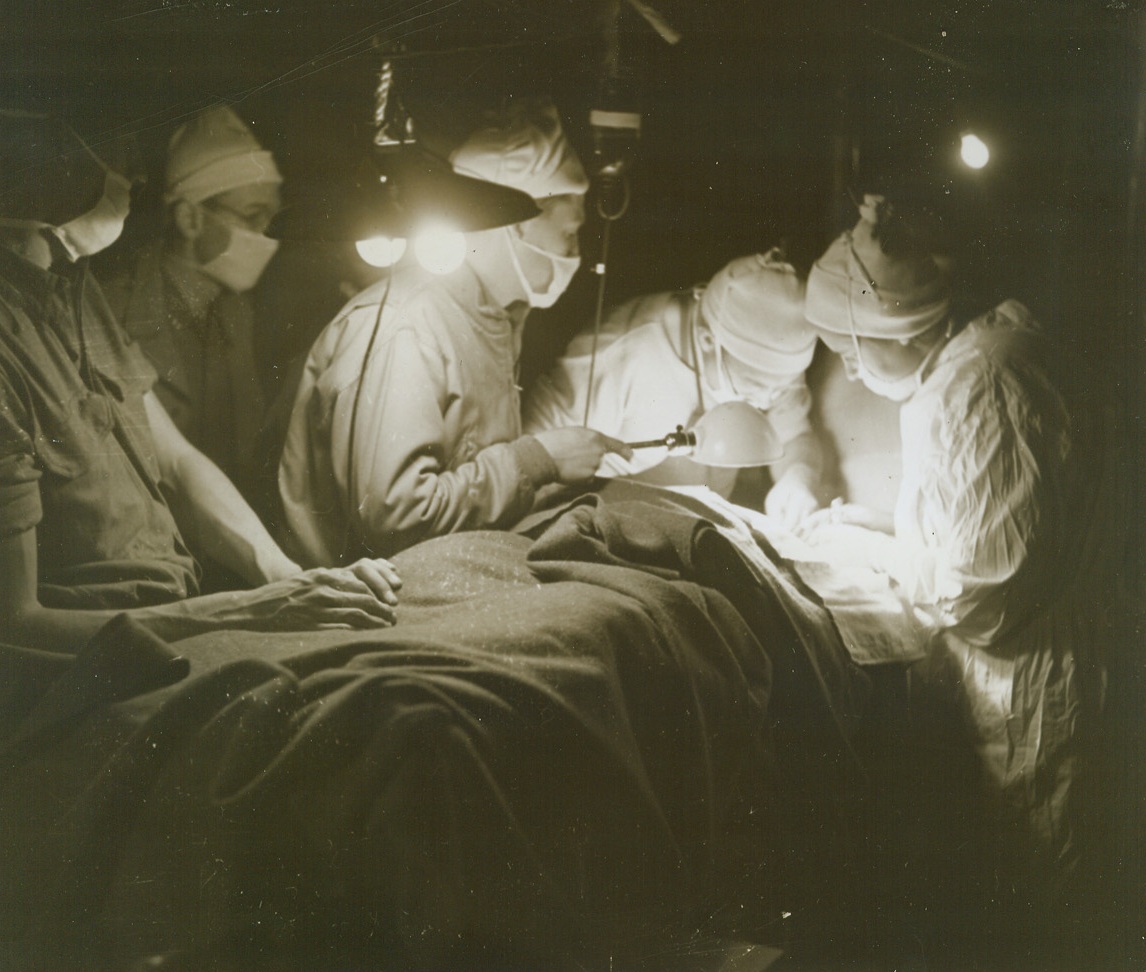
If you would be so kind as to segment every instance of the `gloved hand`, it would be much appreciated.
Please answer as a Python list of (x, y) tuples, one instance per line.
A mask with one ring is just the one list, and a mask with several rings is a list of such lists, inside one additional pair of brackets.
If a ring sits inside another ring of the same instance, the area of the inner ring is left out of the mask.
[(859, 504), (845, 503), (837, 498), (829, 507), (816, 511), (801, 522), (795, 532), (800, 536), (807, 538), (821, 528), (829, 526), (854, 526), (881, 533), (894, 534), (894, 521), (891, 515)]
[(627, 459), (631, 459), (632, 451), (624, 442), (591, 429), (580, 427), (568, 427), (537, 432), (533, 435), (547, 451), (557, 468), (559, 482), (569, 484), (584, 481), (594, 476), (604, 456), (609, 453), (616, 453)]
[(809, 482), (810, 475), (800, 467), (793, 467), (777, 480), (767, 494), (764, 504), (764, 512), (769, 516), (777, 519), (790, 530), (795, 529), (798, 524), (819, 509), (821, 504)]

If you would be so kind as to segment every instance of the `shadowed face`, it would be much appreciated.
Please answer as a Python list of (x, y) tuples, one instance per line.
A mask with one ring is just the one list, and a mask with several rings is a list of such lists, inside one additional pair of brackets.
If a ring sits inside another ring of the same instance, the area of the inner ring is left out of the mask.
[(520, 225), (522, 238), (534, 245), (560, 256), (576, 256), (580, 253), (578, 233), (585, 220), (584, 194), (564, 194), (549, 197), (536, 201), (542, 213)]

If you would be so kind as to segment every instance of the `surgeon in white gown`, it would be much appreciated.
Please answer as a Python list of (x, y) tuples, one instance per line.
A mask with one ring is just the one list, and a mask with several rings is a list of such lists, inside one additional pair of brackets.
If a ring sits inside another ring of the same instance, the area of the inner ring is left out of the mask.
[[(628, 442), (661, 439), (678, 425), (687, 429), (717, 403), (744, 400), (765, 412), (785, 454), (771, 469), (772, 483), (764, 502), (769, 513), (792, 525), (821, 505), (822, 452), (809, 422), (811, 398), (804, 378), (815, 347), (815, 336), (803, 317), (804, 281), (776, 247), (765, 253), (744, 256), (729, 262), (704, 285), (686, 291), (656, 293), (634, 298), (610, 311), (596, 335), (592, 326), (576, 336), (562, 355), (530, 390), (522, 409), (526, 433), (585, 424)], [(701, 481), (725, 496), (735, 490), (735, 471), (700, 469), (654, 448), (635, 451), (631, 457), (606, 456), (600, 474), (635, 476), (663, 484)]]
[(930, 638), (920, 674), (952, 686), (967, 715), (996, 806), (1023, 836), (1008, 845), (1025, 871), (1049, 874), (1052, 883), (1077, 865), (1076, 814), (1079, 724), (1098, 707), (1095, 595), (1087, 589), (1083, 536), (1068, 413), (1046, 370), (1046, 341), (1025, 306), (1011, 299), (960, 327), (951, 316), (951, 274), (948, 262), (913, 244), (893, 206), (881, 196), (865, 196), (857, 224), (833, 242), (809, 274), (805, 313), (822, 340), (870, 390), (901, 405), (902, 477), (893, 517), (845, 502), (817, 512), (802, 524), (802, 536), (829, 559), (832, 550), (865, 538), (864, 553), (926, 620)]

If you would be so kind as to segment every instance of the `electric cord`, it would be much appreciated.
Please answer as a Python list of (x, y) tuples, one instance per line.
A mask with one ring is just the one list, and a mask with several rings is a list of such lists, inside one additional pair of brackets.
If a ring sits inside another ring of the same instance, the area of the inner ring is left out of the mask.
[[(346, 524), (341, 553), (342, 562), (346, 562), (351, 540), (351, 526), (357, 517), (360, 507), (357, 491), (356, 468), (356, 452), (355, 447), (357, 422), (366, 372), (380, 329), (381, 320), (391, 287), (393, 270), (386, 274), (386, 281), (363, 358), (351, 411), (348, 442), (348, 456), (347, 463), (348, 475), (347, 486), (349, 499)], [(371, 556), (374, 553), (365, 539), (365, 531), (360, 530), (361, 544)]]

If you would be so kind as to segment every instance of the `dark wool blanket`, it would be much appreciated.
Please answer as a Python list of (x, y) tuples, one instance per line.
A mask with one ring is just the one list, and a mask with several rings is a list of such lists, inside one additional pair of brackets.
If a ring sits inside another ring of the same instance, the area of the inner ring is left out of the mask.
[(863, 688), (822, 608), (802, 595), (782, 569), (764, 580), (691, 504), (655, 490), (628, 487), (591, 493), (508, 532), (463, 533), (428, 541), (395, 558), (404, 581), (398, 625), (381, 631), (280, 634), (224, 631), (165, 645), (120, 616), (73, 658), (0, 648), (0, 968), (129, 968), (144, 955), (166, 955), (169, 968), (251, 968), (287, 955), (306, 968), (493, 968), (657, 963), (672, 943), (762, 930), (796, 899), (802, 856), (791, 824), (818, 818), (818, 845), (831, 845), (833, 815), (856, 772), (844, 727), (859, 714)]

